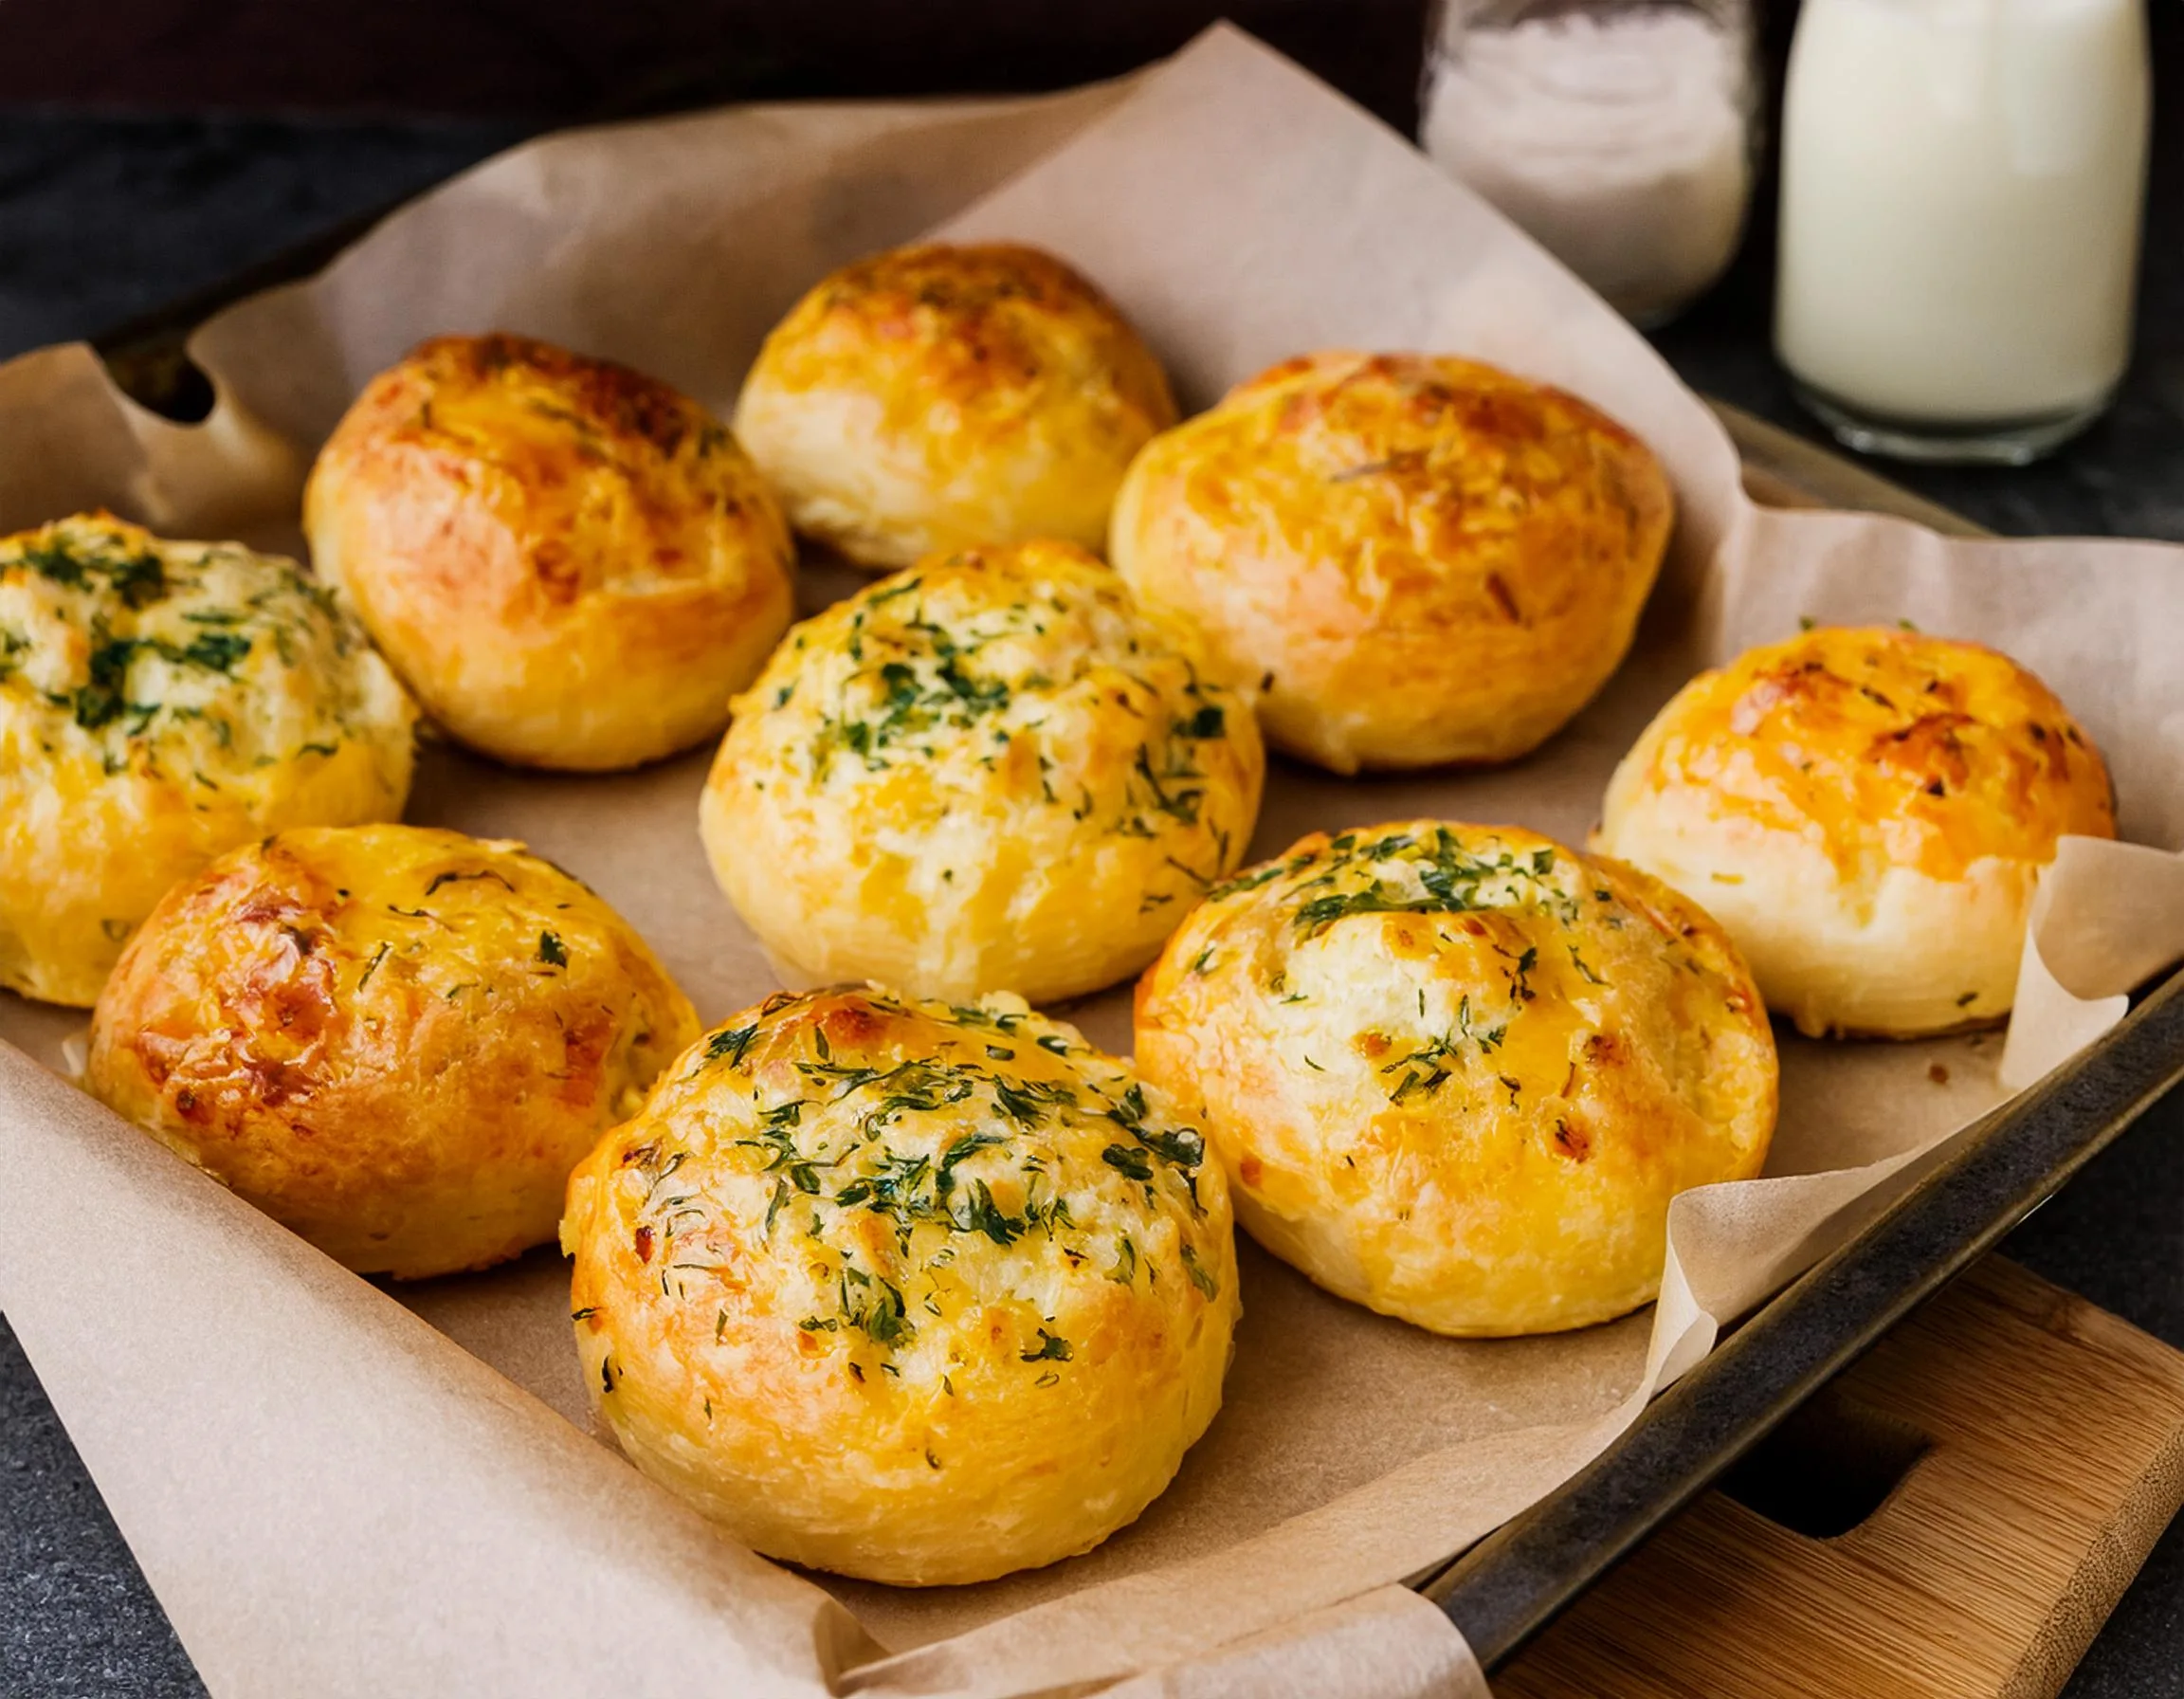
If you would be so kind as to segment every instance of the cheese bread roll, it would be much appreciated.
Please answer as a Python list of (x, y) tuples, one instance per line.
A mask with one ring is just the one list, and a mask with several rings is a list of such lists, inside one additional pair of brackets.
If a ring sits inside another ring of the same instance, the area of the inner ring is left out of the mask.
[(1660, 712), (1618, 767), (1606, 795), (1596, 844), (1705, 903), (1738, 943), (1770, 1007), (1807, 1032), (1910, 1036), (1997, 1022), (2011, 1010), (2033, 890), (2060, 835), (2116, 836), (2112, 782), (2101, 755), (2057, 698), (2034, 675), (1991, 649), (1906, 630), (1816, 628), (1693, 680)]
[(1331, 352), (1287, 360), (1235, 389), (1218, 406), (1152, 442), (1135, 461), (1115, 506), (1109, 556), (1144, 602), (1197, 620), (1229, 677), (1263, 684), (1262, 720), (1270, 743), (1338, 773), (1514, 759), (1558, 731), (1599, 689), (1624, 658), (1671, 532), (1672, 490), (1653, 454), (1633, 435), (1581, 399), (1473, 361), (1443, 356)]
[(934, 552), (1050, 537), (1100, 548), (1116, 489), (1135, 451), (1176, 417), (1164, 373), (1136, 333), (1094, 284), (1047, 253), (1013, 245), (926, 245), (887, 251), (841, 269), (815, 285), (768, 337), (746, 380), (735, 416), (737, 432), (784, 500), (796, 529), (870, 568), (900, 568)]
[(798, 627), (737, 709), (701, 799), (702, 834), (720, 886), (778, 962), (811, 980), (874, 977), (925, 995), (963, 997), (1004, 989), (1042, 1001), (1086, 994), (1138, 971), (1198, 894), (1235, 868), (1257, 817), (1265, 761), (1248, 699), (1205, 676), (1193, 632), (1140, 612), (1112, 571), (1068, 544), (1036, 543), (936, 557), (873, 586)]
[(634, 766), (706, 740), (725, 723), (729, 697), (748, 684), (792, 615), (793, 550), (780, 508), (728, 430), (696, 402), (629, 369), (525, 338), (497, 335), (433, 338), (366, 387), (321, 452), (305, 491), (305, 525), (318, 571), (345, 585), (372, 633), (434, 719), (461, 741), (506, 762), (588, 772)]
[(636, 1465), (768, 1557), (906, 1586), (977, 1581), (1083, 1552), (1136, 1518), (1167, 1485), (1217, 1410), (1240, 1306), (1228, 1197), (1202, 1140), (1117, 1062), (1011, 997), (958, 1009), (872, 989), (779, 995), (716, 1030), (670, 1068), (638, 1117), (611, 1132), (571, 1178), (562, 1246), (575, 1257), (573, 1315), (586, 1379), (598, 1409)]
[(1627, 866), (1588, 858), (1527, 831), (1414, 821), (1309, 838), (1212, 894), (1177, 931), (1138, 989), (1135, 1052), (1143, 1074), (1203, 1124), (1231, 1178), (1239, 1220), (1265, 1246), (1337, 1294), (1446, 1335), (1492, 1336), (1556, 1331), (1606, 1321), (1654, 1298), (1663, 1269), (1669, 1202), (1685, 1188), (1758, 1174), (1774, 1126), (1778, 1074), (1772, 1032), (1752, 981), (1725, 935), (1697, 906)]
[(399, 815), (410, 786), (414, 707), (354, 620), (292, 563), (228, 543), (170, 541), (100, 513), (0, 539), (0, 985), (46, 1001), (89, 1007), (133, 930), (168, 888), (232, 847), (292, 825), (355, 823)]
[(568, 1173), (610, 1124), (636, 1110), (654, 1077), (700, 1031), (692, 1008), (632, 929), (582, 884), (511, 842), (476, 840), (456, 832), (391, 825), (288, 831), (232, 852), (168, 895), (124, 955), (95, 1012), (85, 1088), (351, 1270), (410, 1278), (486, 1267), (553, 1237)]

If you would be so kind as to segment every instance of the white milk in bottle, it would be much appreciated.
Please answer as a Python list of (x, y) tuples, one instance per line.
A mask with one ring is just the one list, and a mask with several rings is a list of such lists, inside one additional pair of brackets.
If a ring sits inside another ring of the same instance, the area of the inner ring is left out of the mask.
[(1914, 458), (2025, 461), (2073, 434), (2103, 409), (2127, 363), (2151, 105), (2143, 0), (1805, 0), (1793, 45), (1784, 119), (1776, 348), (1811, 406), (1853, 446)]

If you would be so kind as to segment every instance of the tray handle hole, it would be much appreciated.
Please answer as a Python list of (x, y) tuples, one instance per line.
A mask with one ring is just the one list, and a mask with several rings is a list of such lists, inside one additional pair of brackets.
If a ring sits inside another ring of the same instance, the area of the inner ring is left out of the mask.
[(186, 353), (179, 339), (153, 339), (101, 352), (115, 384), (134, 401), (174, 423), (196, 425), (209, 416), (217, 398), (209, 377)]
[(1829, 1387), (1811, 1398), (1726, 1472), (1717, 1485), (1728, 1497), (1778, 1525), (1815, 1539), (1832, 1539), (1852, 1531), (1878, 1510), (1934, 1440), (1911, 1424), (1866, 1406)]

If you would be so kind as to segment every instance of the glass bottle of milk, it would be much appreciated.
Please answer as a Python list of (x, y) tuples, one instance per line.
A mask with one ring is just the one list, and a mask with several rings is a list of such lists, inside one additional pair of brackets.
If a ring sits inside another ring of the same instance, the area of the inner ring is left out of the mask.
[(1791, 56), (1784, 119), (1776, 347), (1804, 400), (1850, 447), (1912, 459), (2023, 464), (2082, 430), (2106, 407), (2128, 361), (2151, 103), (2143, 0), (1804, 0)]

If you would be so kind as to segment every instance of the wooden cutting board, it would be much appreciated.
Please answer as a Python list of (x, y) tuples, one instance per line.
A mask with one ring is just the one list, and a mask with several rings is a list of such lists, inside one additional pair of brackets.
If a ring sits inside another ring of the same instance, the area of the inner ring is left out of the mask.
[[(1907, 1320), (1704, 1497), (1609, 1576), (1493, 1678), (1497, 1699), (2048, 1699), (2058, 1691), (2184, 1498), (2184, 1354), (2000, 1258), (1990, 1258)], [(1731, 409), (1721, 408), (1756, 498), (1774, 505), (1852, 507), (1893, 512), (1962, 535), (1976, 528), (1855, 466)]]
[(2056, 1693), (2184, 1498), (2184, 1354), (1998, 1257), (1991, 1257), (1892, 1332), (1718, 1487), (1633, 1555), (1494, 1676), (1497, 1699), (2044, 1699)]

